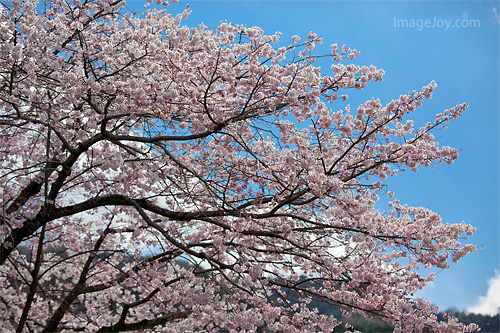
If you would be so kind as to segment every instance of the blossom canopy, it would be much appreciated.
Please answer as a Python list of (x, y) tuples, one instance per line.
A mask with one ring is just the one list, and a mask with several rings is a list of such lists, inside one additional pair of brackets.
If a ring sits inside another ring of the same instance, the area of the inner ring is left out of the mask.
[[(294, 35), (288, 46), (279, 33), (267, 36), (262, 29), (221, 22), (214, 32), (202, 24), (192, 28), (182, 25), (190, 10), (172, 16), (167, 9), (148, 9), (142, 14), (128, 12), (122, 0), (17, 1), (3, 2), (0, 12), (0, 185), (2, 209), (0, 213), (0, 326), (10, 331), (93, 331), (112, 332), (149, 330), (170, 332), (268, 329), (286, 332), (332, 331), (337, 326), (350, 324), (342, 318), (321, 314), (314, 308), (317, 300), (342, 307), (345, 318), (354, 313), (386, 321), (397, 331), (414, 332), (426, 328), (441, 332), (474, 331), (477, 326), (460, 324), (454, 317), (438, 322), (435, 307), (413, 295), (435, 277), (420, 275), (420, 267), (444, 269), (476, 248), (460, 241), (475, 230), (469, 224), (445, 224), (439, 215), (425, 208), (405, 205), (388, 192), (391, 201), (386, 211), (375, 206), (385, 190), (382, 181), (406, 169), (416, 171), (419, 167), (452, 162), (459, 156), (456, 149), (439, 145), (431, 132), (460, 116), (468, 105), (464, 103), (444, 111), (420, 128), (409, 118), (435, 90), (435, 82), (384, 104), (375, 97), (356, 107), (333, 108), (372, 81), (382, 81), (384, 71), (373, 66), (358, 66), (352, 61), (360, 53), (346, 46), (331, 45), (328, 54), (315, 54), (322, 41), (314, 32), (302, 37)], [(316, 64), (321, 56), (332, 61), (327, 71)]]

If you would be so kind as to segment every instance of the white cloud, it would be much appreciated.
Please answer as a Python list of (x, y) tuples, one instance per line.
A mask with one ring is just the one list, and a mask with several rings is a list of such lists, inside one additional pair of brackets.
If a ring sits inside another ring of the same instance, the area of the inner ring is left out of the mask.
[(495, 276), (488, 280), (489, 287), (486, 296), (480, 296), (476, 304), (471, 306), (467, 308), (467, 312), (472, 313), (487, 315), (495, 315), (499, 313), (500, 307), (500, 272), (495, 269)]
[(495, 20), (500, 23), (500, 16), (496, 7), (493, 7), (492, 10), (494, 14)]

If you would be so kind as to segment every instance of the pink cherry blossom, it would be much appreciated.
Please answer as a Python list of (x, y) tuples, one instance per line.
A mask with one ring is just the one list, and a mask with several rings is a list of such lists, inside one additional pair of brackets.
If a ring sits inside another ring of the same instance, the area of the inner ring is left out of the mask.
[[(255, 331), (259, 326), (282, 332), (332, 331), (353, 313), (380, 318), (393, 326), (395, 331), (471, 332), (476, 325), (464, 325), (452, 317), (438, 322), (434, 306), (412, 295), (435, 279), (434, 274), (422, 275), (420, 267), (445, 269), (476, 248), (464, 240), (476, 230), (466, 223), (449, 223), (427, 208), (404, 205), (391, 190), (387, 193), (390, 201), (385, 211), (376, 204), (384, 193), (382, 181), (405, 169), (411, 170), (457, 160), (458, 150), (437, 144), (432, 131), (461, 116), (468, 105), (464, 103), (444, 111), (418, 129), (409, 118), (433, 96), (435, 82), (385, 103), (373, 98), (358, 106), (346, 105), (347, 95), (383, 79), (384, 70), (350, 62), (359, 52), (347, 46), (332, 45), (328, 56), (333, 60), (329, 74), (315, 65), (320, 38), (311, 31), (299, 45), (300, 36), (294, 35), (290, 47), (280, 44), (280, 32), (268, 36), (262, 29), (223, 22), (213, 31), (202, 25), (187, 28), (183, 22), (190, 14), (189, 7), (175, 17), (165, 10), (147, 9), (143, 14), (127, 13), (124, 1), (94, 0), (81, 2), (14, 0), (0, 10), (0, 185), (2, 205), (0, 216), (0, 326), (5, 331), (77, 331), (108, 332), (149, 330), (171, 332), (206, 331)], [(317, 313), (316, 300), (341, 306), (344, 316), (336, 318)]]

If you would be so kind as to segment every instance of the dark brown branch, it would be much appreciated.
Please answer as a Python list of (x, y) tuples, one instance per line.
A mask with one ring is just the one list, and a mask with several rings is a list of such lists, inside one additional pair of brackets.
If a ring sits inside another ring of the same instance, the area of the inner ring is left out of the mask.
[(144, 320), (134, 323), (118, 323), (111, 326), (102, 327), (96, 332), (121, 332), (142, 330), (151, 329), (159, 325), (162, 325), (174, 320), (187, 318), (190, 312), (184, 311), (179, 311), (174, 313), (170, 314), (157, 318), (149, 320)]
[(30, 283), (29, 290), (24, 308), (15, 333), (21, 333), (25, 324), (39, 284), (39, 273), (40, 269), (43, 259), (43, 247), (45, 236), (45, 226), (43, 226), (39, 238), (35, 263), (33, 270), (31, 273), (32, 277), (32, 282)]
[(82, 292), (82, 290), (85, 285), (90, 267), (98, 251), (105, 239), (107, 233), (104, 233), (97, 241), (92, 251), (88, 257), (81, 271), (79, 279), (77, 283), (74, 287), (66, 296), (62, 301), (56, 311), (51, 316), (42, 332), (55, 332), (60, 322), (65, 314), (76, 299)]

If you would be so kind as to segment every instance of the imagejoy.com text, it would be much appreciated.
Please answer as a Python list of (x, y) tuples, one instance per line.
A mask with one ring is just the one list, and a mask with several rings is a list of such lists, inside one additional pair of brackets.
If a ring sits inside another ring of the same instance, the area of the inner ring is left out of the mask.
[(451, 28), (480, 28), (480, 19), (442, 19), (435, 17), (432, 19), (401, 19), (394, 16), (394, 28), (411, 28), (420, 31), (424, 29), (431, 28), (443, 29), (446, 31)]

